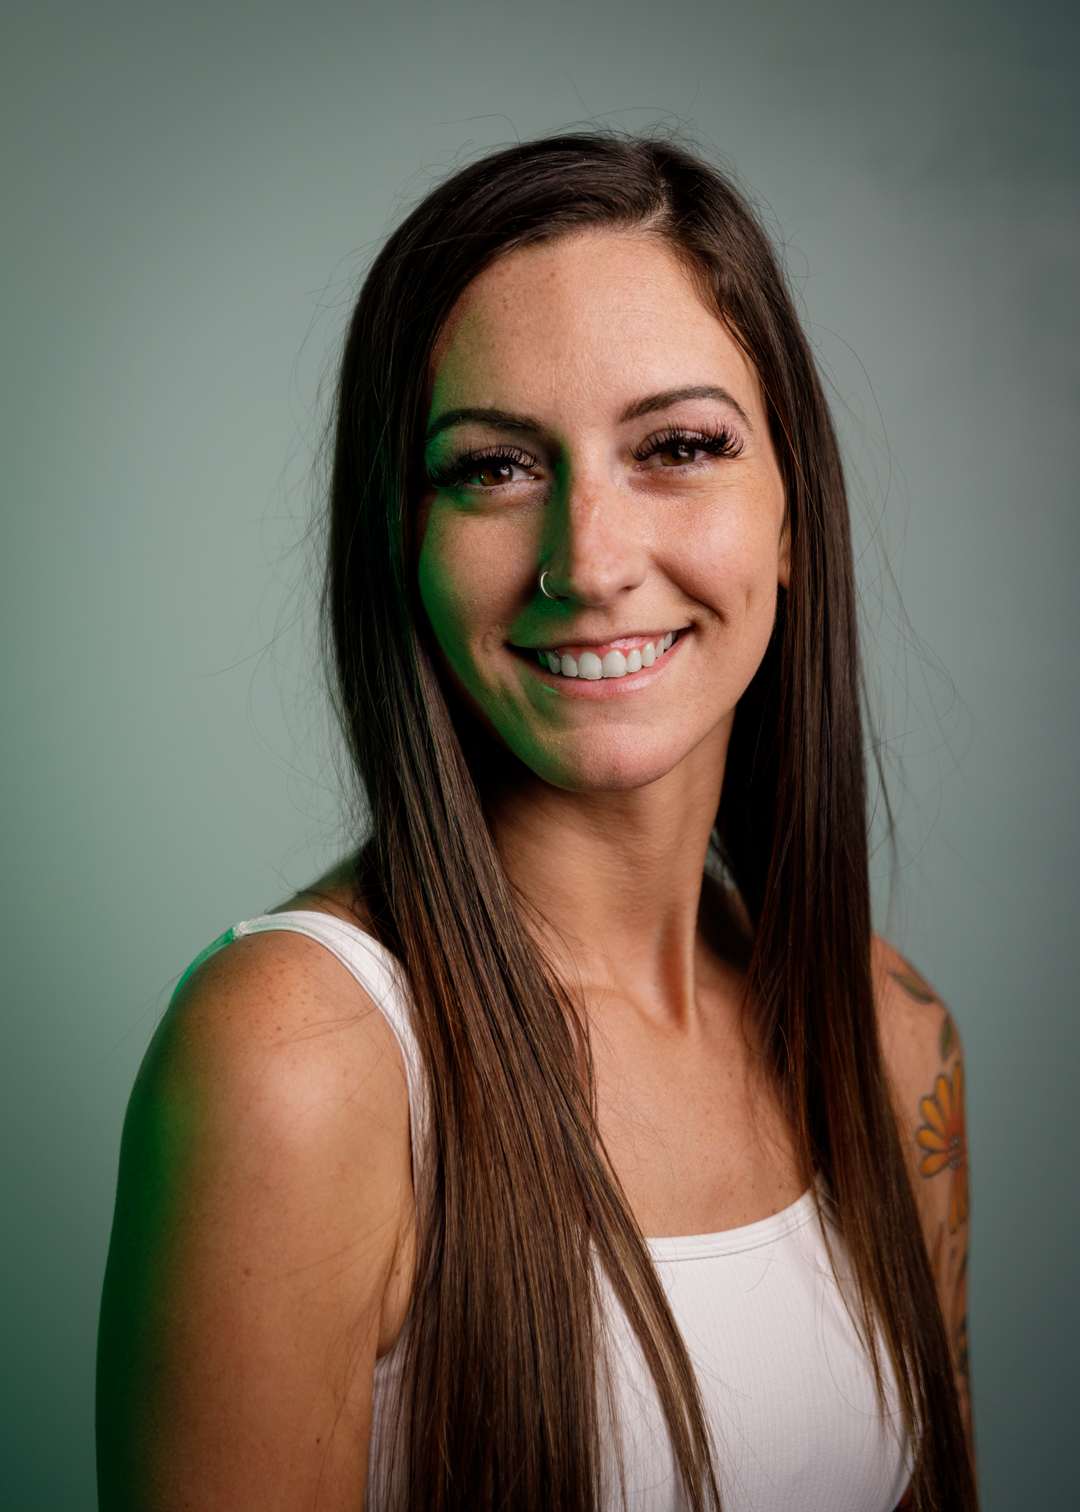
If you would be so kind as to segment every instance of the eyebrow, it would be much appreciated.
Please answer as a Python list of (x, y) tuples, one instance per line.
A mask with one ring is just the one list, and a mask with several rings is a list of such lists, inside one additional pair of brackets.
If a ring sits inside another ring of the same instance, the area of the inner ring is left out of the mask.
[(435, 437), (448, 428), (467, 423), (489, 424), (497, 428), (535, 432), (542, 430), (540, 422), (531, 418), (494, 408), (459, 408), (444, 412), (430, 425), (425, 438), (425, 444), (430, 443)]
[(697, 399), (712, 399), (725, 403), (734, 409), (749, 427), (751, 422), (744, 409), (730, 393), (721, 387), (702, 385), (696, 385), (663, 392), (634, 402), (620, 415), (620, 424), (673, 406), (681, 402)]
[[(662, 392), (636, 401), (624, 410), (619, 419), (620, 424), (669, 408), (681, 402), (697, 399), (712, 399), (725, 403), (735, 410), (749, 427), (751, 422), (744, 409), (728, 391), (720, 387), (704, 385), (695, 385)], [(431, 425), (426, 433), (425, 444), (429, 444), (442, 432), (455, 426), (468, 423), (488, 424), (497, 428), (533, 432), (543, 430), (542, 424), (535, 419), (495, 408), (458, 408), (443, 412)]]

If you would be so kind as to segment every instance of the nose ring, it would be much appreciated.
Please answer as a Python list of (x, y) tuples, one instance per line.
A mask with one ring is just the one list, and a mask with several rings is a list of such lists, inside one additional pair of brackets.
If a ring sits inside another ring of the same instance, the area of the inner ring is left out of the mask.
[(548, 569), (544, 569), (540, 574), (539, 579), (539, 587), (542, 594), (547, 598), (551, 600), (559, 599), (559, 595), (548, 591), (545, 585), (545, 580), (550, 574)]

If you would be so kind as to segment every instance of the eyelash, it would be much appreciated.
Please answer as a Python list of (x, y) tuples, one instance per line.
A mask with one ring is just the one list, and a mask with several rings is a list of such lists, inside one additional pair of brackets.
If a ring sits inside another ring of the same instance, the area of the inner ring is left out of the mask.
[[(718, 457), (735, 457), (741, 452), (743, 443), (740, 437), (726, 425), (697, 431), (675, 426), (653, 434), (630, 452), (639, 463), (676, 445), (685, 445)], [(431, 486), (442, 489), (459, 486), (484, 467), (496, 464), (508, 464), (526, 469), (537, 466), (536, 459), (517, 448), (500, 447), (473, 451), (428, 469)]]
[(448, 461), (440, 466), (429, 467), (428, 472), (432, 486), (445, 489), (465, 483), (474, 474), (493, 464), (510, 464), (524, 469), (535, 468), (537, 460), (515, 447), (498, 447), (473, 451)]
[(677, 445), (685, 445), (718, 457), (734, 458), (741, 452), (743, 444), (741, 437), (726, 425), (721, 425), (715, 428), (693, 430), (681, 427), (672, 427), (649, 436), (632, 453), (636, 460), (643, 461)]

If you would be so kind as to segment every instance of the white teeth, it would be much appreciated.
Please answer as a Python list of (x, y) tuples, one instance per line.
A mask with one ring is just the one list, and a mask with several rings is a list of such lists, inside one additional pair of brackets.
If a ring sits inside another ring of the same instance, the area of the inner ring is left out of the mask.
[(557, 651), (537, 650), (538, 663), (546, 670), (567, 677), (578, 677), (588, 680), (620, 678), (628, 674), (653, 666), (656, 660), (670, 649), (677, 637), (677, 632), (670, 632), (655, 642), (649, 640), (640, 650), (636, 648), (625, 654), (617, 649), (609, 650), (602, 659), (592, 651), (584, 651), (578, 659), (569, 654), (561, 654)]

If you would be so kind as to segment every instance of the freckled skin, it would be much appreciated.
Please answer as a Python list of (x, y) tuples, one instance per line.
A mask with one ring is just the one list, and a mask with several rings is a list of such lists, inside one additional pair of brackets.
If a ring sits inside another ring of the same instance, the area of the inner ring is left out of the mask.
[[(659, 240), (637, 233), (592, 232), (511, 254), (486, 271), (468, 290), (436, 352), (431, 418), (462, 408), (499, 410), (535, 422), (528, 430), (472, 421), (443, 432), (428, 449), (429, 463), (471, 448), (508, 444), (526, 451), (536, 464), (502, 487), (436, 487), (423, 503), (428, 516), (418, 568), (422, 599), (453, 677), (491, 728), (545, 781), (569, 789), (627, 790), (655, 781), (706, 741), (722, 759), (736, 703), (760, 662), (774, 622), (777, 585), (785, 580), (784, 494), (756, 374), (723, 324), (705, 305), (675, 256)], [(575, 699), (511, 647), (591, 641), (673, 629), (683, 631), (676, 654), (647, 687), (587, 702)], [(674, 424), (687, 429), (728, 425), (739, 435), (740, 454), (668, 466), (633, 455), (647, 437)], [(718, 399), (689, 399), (628, 421), (620, 418), (635, 401), (692, 385), (725, 389), (746, 415)], [(542, 566), (561, 600), (544, 599), (537, 586)]]

